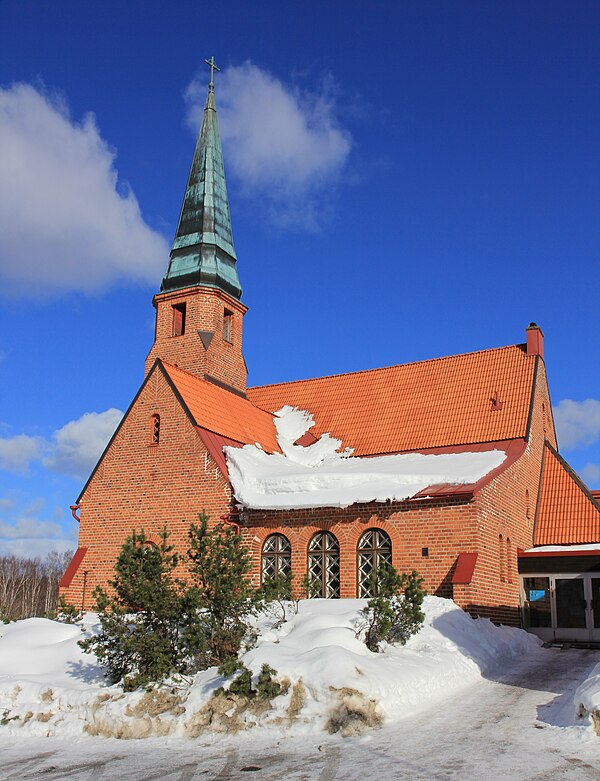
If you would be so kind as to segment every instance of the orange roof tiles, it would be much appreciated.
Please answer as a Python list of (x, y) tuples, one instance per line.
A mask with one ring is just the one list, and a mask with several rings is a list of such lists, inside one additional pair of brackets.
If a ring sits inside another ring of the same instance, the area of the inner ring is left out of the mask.
[(592, 543), (600, 540), (600, 507), (589, 492), (554, 449), (547, 443), (545, 448), (540, 495), (538, 504), (534, 540), (534, 545), (563, 545)]
[(279, 451), (273, 417), (270, 413), (256, 407), (248, 400), (214, 384), (166, 363), (162, 362), (163, 368), (172, 381), (194, 419), (196, 425), (240, 443), (245, 444), (253, 444), (259, 442), (264, 449), (270, 452)]
[[(344, 446), (353, 447), (356, 455), (371, 455), (526, 437), (536, 360), (526, 355), (524, 344), (372, 370), (259, 387), (248, 389), (248, 399), (259, 407), (274, 412), (287, 404), (310, 411), (316, 422), (311, 430), (317, 437), (327, 432), (343, 440)], [(491, 409), (494, 396), (499, 403), (497, 409)]]

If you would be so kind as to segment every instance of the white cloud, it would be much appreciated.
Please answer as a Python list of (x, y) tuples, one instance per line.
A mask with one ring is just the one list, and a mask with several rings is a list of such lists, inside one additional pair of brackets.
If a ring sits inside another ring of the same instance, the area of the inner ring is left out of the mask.
[(24, 517), (11, 524), (6, 522), (0, 521), (0, 539), (43, 538), (62, 536), (62, 528), (54, 522), (40, 521), (30, 517)]
[(32, 462), (40, 458), (43, 450), (43, 440), (37, 437), (33, 437), (22, 434), (9, 438), (0, 438), (0, 469), (15, 473), (25, 473)]
[(78, 419), (68, 423), (54, 433), (50, 453), (44, 460), (44, 465), (54, 471), (82, 479), (88, 476), (123, 416), (120, 410), (112, 408), (101, 413), (86, 413)]
[(39, 517), (43, 511), (45, 503), (43, 499), (38, 499), (29, 502), (27, 507), (15, 514), (12, 500), (0, 500), (0, 556), (7, 555), (14, 555), (26, 558), (44, 557), (51, 551), (63, 552), (69, 550), (73, 550), (77, 547), (76, 543), (77, 529), (75, 523), (68, 521), (68, 530), (53, 520), (45, 520)]
[(133, 192), (123, 189), (114, 165), (116, 154), (101, 137), (93, 115), (87, 114), (80, 123), (70, 118), (65, 102), (41, 93), (28, 84), (20, 83), (0, 91), (0, 276), (2, 292), (12, 295), (47, 296), (72, 290), (94, 293), (104, 290), (119, 279), (156, 283), (166, 264), (169, 250), (164, 238), (146, 225)]
[[(8, 438), (0, 438), (0, 469), (15, 473), (24, 473), (33, 462), (39, 461), (50, 470), (82, 480), (87, 477), (96, 463), (123, 416), (122, 411), (112, 408), (100, 413), (92, 412), (83, 414), (80, 418), (69, 422), (54, 432), (50, 440), (22, 434)], [(38, 501), (24, 510), (26, 514), (37, 514), (41, 508), (39, 502), (44, 500)]]
[(564, 449), (573, 449), (578, 447), (591, 445), (600, 438), (600, 401), (592, 398), (579, 402), (568, 399), (561, 400), (554, 410), (554, 417), (557, 433), (557, 437), (560, 447)]
[[(323, 82), (318, 93), (311, 93), (288, 86), (271, 74), (248, 61), (240, 66), (229, 68), (219, 75), (217, 99), (220, 129), (226, 158), (226, 167), (241, 184), (243, 192), (254, 199), (258, 196), (274, 222), (286, 227), (318, 228), (323, 211), (327, 211), (327, 197), (344, 170), (352, 144), (350, 133), (341, 126), (337, 116), (338, 110), (331, 87), (332, 82)], [(206, 78), (204, 74), (189, 85), (186, 95), (190, 125), (196, 133), (201, 121), (206, 94)]]
[(588, 463), (581, 471), (581, 475), (583, 479), (586, 484), (592, 487), (600, 485), (600, 465), (592, 463)]
[(56, 551), (62, 553), (70, 550), (74, 551), (77, 546), (76, 541), (62, 537), (42, 538), (44, 537), (32, 538), (16, 538), (4, 539), (0, 536), (0, 556), (9, 556), (13, 555), (22, 558), (34, 559), (39, 557), (43, 559), (52, 551)]

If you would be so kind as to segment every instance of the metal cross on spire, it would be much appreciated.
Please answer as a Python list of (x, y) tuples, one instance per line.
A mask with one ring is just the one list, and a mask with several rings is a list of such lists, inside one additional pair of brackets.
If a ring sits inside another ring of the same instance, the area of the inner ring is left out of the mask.
[(211, 56), (211, 60), (205, 59), (205, 63), (210, 67), (210, 74), (209, 91), (214, 93), (214, 71), (220, 72), (220, 68), (216, 66), (214, 60), (214, 56)]

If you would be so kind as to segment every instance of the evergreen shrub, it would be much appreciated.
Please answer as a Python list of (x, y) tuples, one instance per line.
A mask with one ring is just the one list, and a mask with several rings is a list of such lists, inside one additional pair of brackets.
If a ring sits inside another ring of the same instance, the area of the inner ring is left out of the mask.
[(414, 569), (410, 574), (399, 574), (393, 566), (385, 565), (379, 569), (373, 583), (374, 597), (370, 599), (362, 612), (363, 620), (358, 632), (364, 633), (364, 642), (371, 651), (378, 652), (382, 641), (404, 645), (409, 637), (421, 629), (424, 619), (424, 614), (421, 609), (426, 592), (423, 588), (423, 580)]

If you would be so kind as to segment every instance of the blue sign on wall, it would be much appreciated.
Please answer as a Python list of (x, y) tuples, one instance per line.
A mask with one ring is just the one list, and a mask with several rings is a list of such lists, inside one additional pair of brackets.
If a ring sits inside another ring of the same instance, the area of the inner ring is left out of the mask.
[(539, 601), (544, 599), (547, 591), (540, 589), (536, 590), (529, 590), (529, 602)]

